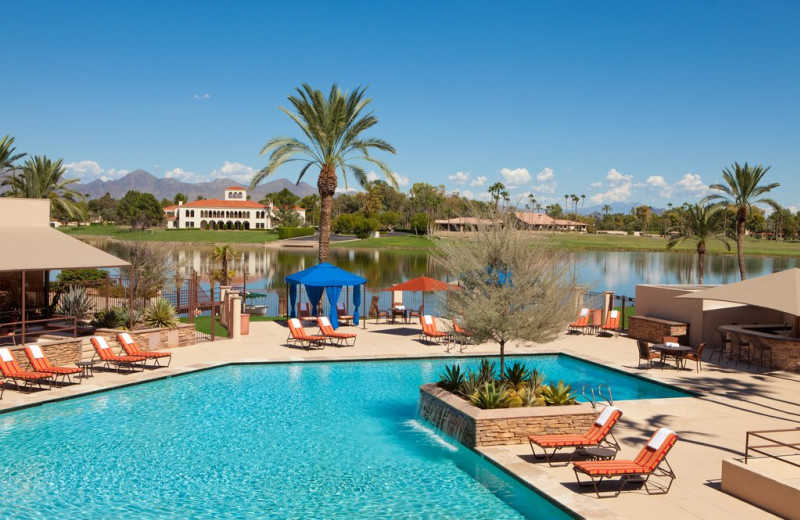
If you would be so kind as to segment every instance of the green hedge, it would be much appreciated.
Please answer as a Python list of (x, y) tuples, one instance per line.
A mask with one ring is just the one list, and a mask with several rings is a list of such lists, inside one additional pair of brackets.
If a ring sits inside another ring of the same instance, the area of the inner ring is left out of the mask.
[(284, 239), (305, 236), (309, 236), (315, 234), (315, 229), (312, 227), (278, 227), (277, 230), (279, 239)]

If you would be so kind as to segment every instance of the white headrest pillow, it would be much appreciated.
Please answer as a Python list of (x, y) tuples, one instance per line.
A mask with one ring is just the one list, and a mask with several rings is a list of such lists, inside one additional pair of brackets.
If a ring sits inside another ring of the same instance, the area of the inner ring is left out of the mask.
[(587, 316), (589, 311), (589, 309), (587, 308), (582, 308), (580, 311), (580, 316)]
[(674, 434), (674, 432), (666, 428), (660, 428), (654, 435), (647, 445), (650, 449), (656, 450), (660, 449), (662, 445), (670, 435)]
[(611, 406), (607, 406), (601, 413), (595, 421), (595, 425), (603, 427), (607, 423), (611, 416), (618, 408)]
[(0, 360), (1, 358), (3, 362), (8, 362), (13, 361), (13, 357), (10, 353), (8, 349), (9, 348), (0, 348)]
[(619, 311), (615, 310), (612, 310), (610, 313), (610, 317), (613, 318), (617, 318), (618, 316)]
[(108, 349), (109, 347), (105, 338), (101, 336), (95, 336), (95, 339), (100, 349)]
[(331, 326), (331, 323), (327, 317), (323, 316), (319, 318), (322, 325), (326, 327)]
[(120, 336), (125, 343), (129, 344), (134, 343), (134, 342), (129, 334), (130, 333), (124, 332), (126, 333), (121, 333)]
[(291, 325), (295, 328), (300, 328), (301, 326), (300, 322), (299, 320), (295, 318), (291, 318), (290, 321)]
[(433, 322), (432, 318), (430, 315), (426, 315), (423, 317), (424, 319), (425, 324), (431, 325)]
[(32, 344), (28, 346), (34, 358), (39, 359), (43, 359), (44, 355), (40, 348), (38, 344)]

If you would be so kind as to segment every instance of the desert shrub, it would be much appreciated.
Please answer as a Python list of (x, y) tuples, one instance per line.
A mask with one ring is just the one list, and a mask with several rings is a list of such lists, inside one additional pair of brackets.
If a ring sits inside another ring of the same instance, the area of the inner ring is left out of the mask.
[(143, 322), (149, 327), (156, 328), (174, 328), (178, 323), (175, 308), (170, 302), (163, 298), (158, 298), (143, 310), (142, 315)]
[(119, 329), (125, 327), (127, 322), (123, 310), (119, 308), (111, 308), (99, 311), (94, 314), (94, 318), (91, 322), (91, 325), (96, 328), (100, 328)]
[(559, 380), (557, 384), (551, 383), (542, 387), (541, 392), (543, 398), (547, 406), (571, 405), (576, 403), (577, 399), (570, 385), (564, 383), (563, 380)]
[(78, 319), (84, 319), (90, 315), (91, 307), (91, 301), (85, 288), (81, 287), (69, 287), (60, 297), (60, 302), (56, 312), (61, 315), (72, 316)]

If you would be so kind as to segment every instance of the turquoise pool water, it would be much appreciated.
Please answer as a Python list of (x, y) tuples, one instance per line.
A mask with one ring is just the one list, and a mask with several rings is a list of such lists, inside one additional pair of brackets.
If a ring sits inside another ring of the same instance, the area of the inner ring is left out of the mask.
[[(2, 491), (0, 518), (48, 518), (73, 516), (80, 518), (451, 518), (455, 519), (506, 518), (569, 519), (568, 515), (473, 453), (436, 436), (415, 418), (419, 384), (436, 380), (443, 366), (452, 360), (230, 366), (0, 415), (0, 484)], [(538, 356), (534, 361), (555, 379), (576, 376), (611, 383), (614, 388), (637, 394), (633, 398), (674, 396), (674, 390), (640, 380), (620, 375), (564, 356)]]

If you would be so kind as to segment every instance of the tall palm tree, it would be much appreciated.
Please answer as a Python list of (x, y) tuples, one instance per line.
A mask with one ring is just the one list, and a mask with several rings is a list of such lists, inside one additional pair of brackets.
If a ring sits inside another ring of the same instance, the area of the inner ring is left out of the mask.
[(498, 208), (499, 201), (502, 195), (505, 190), (505, 185), (501, 182), (496, 182), (489, 187), (488, 190), (494, 203), (495, 210)]
[(294, 112), (281, 108), (299, 127), (307, 142), (291, 137), (278, 137), (270, 140), (261, 150), (261, 156), (270, 153), (269, 163), (252, 178), (251, 190), (286, 162), (301, 161), (305, 163), (298, 176), (298, 184), (311, 166), (318, 166), (320, 171), (317, 181), (320, 198), (319, 262), (327, 261), (329, 249), (333, 199), (338, 183), (337, 170), (341, 171), (346, 187), (348, 170), (363, 188), (368, 184), (367, 172), (356, 163), (360, 161), (371, 163), (379, 168), (393, 187), (397, 189), (397, 180), (385, 163), (371, 156), (369, 152), (376, 150), (395, 153), (395, 148), (381, 139), (362, 137), (364, 132), (377, 124), (378, 120), (372, 112), (363, 112), (372, 100), (364, 97), (366, 89), (359, 87), (353, 93), (342, 92), (337, 85), (333, 84), (327, 97), (321, 92), (304, 83), (288, 100), (294, 106)]
[(22, 153), (18, 154), (15, 153), (16, 148), (12, 146), (14, 142), (15, 138), (7, 135), (0, 140), (0, 175), (3, 175), (7, 171), (13, 169), (15, 165), (14, 163), (25, 156), (26, 154)]
[(221, 266), (219, 277), (221, 286), (228, 286), (230, 281), (230, 275), (229, 262), (231, 262), (239, 259), (240, 253), (234, 249), (229, 245), (222, 245), (214, 248), (212, 252), (212, 259), (216, 262), (220, 262)]
[(584, 212), (585, 202), (586, 195), (585, 194), (581, 194), (580, 196), (581, 200), (581, 214), (585, 213)]
[(685, 240), (690, 240), (695, 243), (698, 256), (698, 267), (699, 283), (704, 284), (704, 258), (706, 251), (706, 245), (708, 241), (713, 239), (722, 243), (729, 252), (730, 245), (726, 237), (720, 231), (719, 214), (722, 208), (718, 205), (705, 204), (701, 202), (689, 207), (686, 212), (685, 226), (673, 231), (666, 247), (671, 249)]
[(725, 182), (710, 185), (710, 189), (721, 191), (722, 193), (713, 194), (706, 198), (707, 201), (716, 200), (733, 208), (736, 213), (735, 219), (736, 225), (737, 253), (741, 280), (745, 280), (746, 276), (743, 249), (745, 230), (745, 224), (753, 205), (759, 203), (772, 205), (776, 204), (774, 200), (762, 196), (781, 184), (773, 183), (766, 185), (760, 185), (761, 181), (770, 168), (759, 165), (750, 166), (746, 161), (743, 166), (736, 162), (730, 167), (723, 170), (722, 174)]
[(66, 170), (61, 159), (53, 161), (45, 156), (34, 156), (28, 158), (13, 175), (4, 179), (1, 185), (9, 188), (5, 195), (19, 198), (50, 199), (50, 215), (61, 213), (70, 218), (78, 218), (83, 216), (84, 210), (79, 202), (84, 198), (81, 194), (68, 187), (79, 179), (64, 179)]
[(607, 218), (610, 211), (613, 209), (611, 205), (607, 204), (603, 205), (602, 209), (605, 214), (606, 219)]

